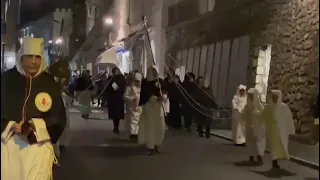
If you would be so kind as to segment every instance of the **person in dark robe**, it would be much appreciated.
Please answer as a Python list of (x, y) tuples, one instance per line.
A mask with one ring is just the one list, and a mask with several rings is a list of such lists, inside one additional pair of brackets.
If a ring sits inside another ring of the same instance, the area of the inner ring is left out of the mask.
[(192, 100), (197, 86), (195, 83), (195, 76), (193, 73), (189, 72), (188, 72), (182, 84), (182, 86), (185, 91), (181, 90), (183, 91), (182, 100), (182, 112), (184, 119), (184, 127), (185, 127), (187, 131), (191, 132), (191, 126), (195, 116), (195, 110), (193, 106), (195, 105), (194, 101)]
[(109, 78), (109, 82), (107, 88), (107, 102), (109, 119), (112, 119), (114, 124), (113, 133), (118, 134), (120, 133), (119, 128), (120, 120), (125, 118), (124, 117), (124, 95), (126, 87), (126, 80), (124, 76), (121, 72), (119, 68), (116, 67), (112, 69), (112, 71), (113, 75)]
[[(206, 138), (210, 138), (210, 133), (212, 120), (213, 110), (217, 110), (217, 105), (210, 87), (209, 82), (207, 79), (200, 76), (197, 81), (197, 83), (201, 86), (196, 88), (196, 90), (194, 94), (194, 98), (197, 103), (196, 108), (200, 111), (196, 111), (196, 119), (197, 129), (199, 136), (200, 137), (204, 137), (204, 133)], [(202, 130), (205, 129), (205, 132)]]
[(181, 117), (182, 119), (181, 108), (181, 93), (178, 86), (182, 84), (178, 75), (170, 74), (172, 77), (173, 78), (169, 78), (166, 86), (170, 103), (170, 108), (168, 116), (168, 125), (174, 128), (175, 129), (180, 129), (182, 126), (182, 122)]
[(64, 130), (66, 123), (66, 111), (63, 100), (61, 96), (61, 86), (55, 81), (54, 76), (46, 72), (47, 67), (44, 57), (44, 40), (41, 38), (31, 38), (27, 37), (23, 39), (22, 45), (17, 54), (16, 67), (5, 72), (1, 76), (1, 171), (1, 179), (8, 180), (43, 179), (43, 180), (52, 179), (52, 170), (53, 164), (57, 162), (54, 152), (53, 146), (58, 140)]
[(165, 130), (165, 118), (164, 105), (167, 94), (164, 94), (164, 81), (158, 77), (158, 73), (155, 67), (149, 67), (147, 71), (147, 78), (143, 80), (141, 87), (139, 106), (143, 107), (142, 108), (142, 113), (140, 118), (139, 125), (138, 140), (139, 144), (145, 145), (148, 150), (148, 155), (153, 155), (155, 151), (156, 153), (160, 152), (159, 148), (161, 145), (164, 138)]

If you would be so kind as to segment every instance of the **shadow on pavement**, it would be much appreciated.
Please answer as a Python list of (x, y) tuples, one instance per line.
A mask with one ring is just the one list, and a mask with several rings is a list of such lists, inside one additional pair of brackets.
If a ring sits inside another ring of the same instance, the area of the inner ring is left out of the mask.
[(240, 161), (238, 162), (234, 162), (233, 165), (239, 167), (253, 167), (260, 166), (256, 164), (248, 161)]
[(319, 178), (305, 178), (305, 180), (319, 180)]
[(264, 176), (268, 178), (278, 178), (287, 177), (294, 176), (297, 174), (293, 173), (292, 173), (284, 169), (276, 169), (272, 168), (271, 170), (265, 171), (251, 171), (253, 172)]

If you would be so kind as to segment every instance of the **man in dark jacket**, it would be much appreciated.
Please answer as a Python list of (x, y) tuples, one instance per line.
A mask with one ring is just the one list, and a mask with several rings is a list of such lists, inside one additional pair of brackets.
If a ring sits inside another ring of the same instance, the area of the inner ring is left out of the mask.
[[(2, 179), (50, 179), (52, 175), (52, 167), (53, 163), (57, 163), (54, 156), (52, 144), (56, 143), (64, 130), (66, 122), (66, 110), (61, 95), (61, 90), (58, 83), (55, 82), (54, 77), (46, 72), (46, 63), (44, 59), (43, 39), (37, 38), (24, 38), (21, 48), (17, 54), (17, 58), (16, 67), (3, 73), (1, 77), (1, 134), (2, 139), (1, 146), (1, 151), (9, 156), (0, 159), (3, 166), (1, 169), (1, 175)], [(22, 174), (28, 170), (29, 174)]]

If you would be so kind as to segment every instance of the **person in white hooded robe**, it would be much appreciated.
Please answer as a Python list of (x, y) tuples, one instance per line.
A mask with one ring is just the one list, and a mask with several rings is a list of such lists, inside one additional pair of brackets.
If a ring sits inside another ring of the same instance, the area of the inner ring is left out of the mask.
[(28, 37), (23, 39), (21, 47), (17, 54), (16, 66), (1, 75), (1, 179), (6, 180), (47, 180), (52, 179), (52, 169), (53, 165), (57, 160), (54, 154), (53, 145), (57, 142), (63, 131), (66, 123), (66, 116), (65, 109), (61, 95), (61, 89), (59, 84), (55, 82), (54, 77), (46, 72), (47, 67), (44, 57), (43, 38), (30, 38)]
[(147, 71), (147, 78), (142, 82), (139, 105), (142, 106), (142, 112), (139, 123), (138, 142), (146, 146), (148, 150), (148, 155), (152, 155), (155, 152), (159, 152), (159, 148), (161, 145), (164, 138), (165, 130), (165, 115), (163, 101), (164, 103), (164, 96), (168, 96), (162, 93), (164, 89), (162, 88), (164, 84), (163, 80), (159, 79), (157, 70), (153, 67), (149, 67)]
[[(264, 107), (262, 103), (260, 101), (260, 96), (258, 90), (254, 88), (250, 88), (247, 93), (247, 103), (244, 109), (243, 114), (243, 120), (245, 124), (246, 132), (245, 131), (246, 144), (246, 148), (248, 152), (249, 156), (249, 162), (254, 164), (261, 165), (263, 164), (263, 161), (262, 156), (264, 155), (266, 147), (265, 130), (265, 126), (264, 122), (262, 118), (262, 112)], [(256, 163), (254, 157), (256, 156), (257, 157), (257, 161)]]
[(246, 90), (246, 86), (240, 84), (232, 100), (232, 105), (233, 109), (232, 114), (232, 135), (233, 141), (235, 145), (244, 145), (245, 141), (245, 127), (242, 120), (242, 113), (245, 106), (247, 102)]
[(140, 106), (139, 105), (141, 86), (142, 76), (140, 73), (135, 73), (130, 75), (133, 76), (129, 86), (126, 87), (126, 92), (125, 90), (124, 98), (126, 105), (126, 112), (125, 116), (126, 126), (130, 134), (130, 139), (132, 140), (136, 140), (137, 138), (139, 128), (138, 124), (140, 119), (140, 117), (142, 110)]
[(282, 92), (279, 90), (272, 90), (268, 97), (269, 104), (266, 106), (263, 112), (263, 118), (266, 124), (266, 130), (267, 146), (271, 153), (273, 162), (272, 165), (273, 168), (280, 168), (278, 161), (284, 159), (289, 159), (288, 146), (289, 139), (289, 135), (295, 133), (294, 123), (291, 111), (287, 104), (282, 102)]

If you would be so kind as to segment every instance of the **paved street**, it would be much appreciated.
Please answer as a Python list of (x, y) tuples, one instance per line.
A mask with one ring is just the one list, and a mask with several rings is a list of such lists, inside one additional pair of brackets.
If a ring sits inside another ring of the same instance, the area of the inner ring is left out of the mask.
[(268, 171), (271, 162), (269, 154), (265, 156), (265, 165), (260, 167), (253, 167), (247, 166), (242, 161), (247, 159), (245, 148), (232, 146), (229, 141), (213, 137), (210, 139), (199, 139), (195, 133), (177, 132), (167, 132), (161, 154), (149, 157), (146, 153), (144, 149), (128, 141), (127, 136), (123, 133), (118, 137), (114, 137), (111, 132), (112, 126), (111, 121), (107, 120), (106, 113), (97, 109), (93, 115), (93, 120), (82, 120), (77, 110), (73, 109), (71, 115), (71, 142), (66, 153), (60, 158), (60, 168), (55, 169), (55, 180), (69, 180), (73, 179), (82, 180), (173, 180), (181, 179), (186, 180), (226, 180), (238, 178), (250, 180), (263, 180), (272, 179), (295, 180), (313, 180), (318, 179), (319, 171), (308, 168), (289, 161), (281, 162), (281, 164), (286, 171), (272, 172)]

